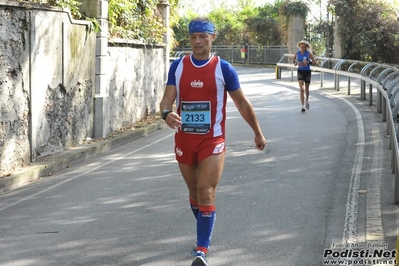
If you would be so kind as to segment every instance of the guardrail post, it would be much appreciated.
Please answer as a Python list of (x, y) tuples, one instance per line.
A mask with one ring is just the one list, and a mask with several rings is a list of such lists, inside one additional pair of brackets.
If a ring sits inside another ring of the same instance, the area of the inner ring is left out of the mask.
[(366, 82), (362, 80), (361, 81), (361, 87), (360, 98), (361, 100), (365, 100), (365, 90)]
[(393, 127), (393, 125), (391, 125), (391, 122), (388, 122), (387, 125), (387, 133), (389, 136), (389, 142), (388, 149), (391, 150), (392, 148), (392, 131), (391, 127)]
[(394, 204), (398, 204), (399, 202), (399, 185), (398, 187), (399, 181), (399, 175), (397, 170), (398, 166), (397, 168), (397, 163), (394, 165), (396, 165), (395, 167), (396, 169), (395, 180), (394, 184), (395, 182), (394, 197)]
[(377, 90), (377, 112), (380, 113), (382, 112), (382, 94), (378, 88)]
[(372, 94), (372, 84), (369, 84), (369, 104), (371, 107), (372, 103), (372, 97), (373, 99)]
[(351, 93), (351, 77), (348, 77), (348, 90), (347, 95), (350, 95)]
[(281, 68), (282, 67), (276, 66), (276, 79), (281, 79)]
[(324, 77), (324, 72), (320, 72), (320, 87), (323, 87)]
[(387, 103), (387, 99), (383, 98), (382, 101), (382, 111), (381, 109), (382, 117), (382, 122), (386, 122), (387, 111), (386, 107)]
[[(396, 165), (395, 154), (395, 150), (392, 146), (391, 151), (391, 173), (394, 174), (395, 174), (397, 166)], [(390, 136), (391, 142), (391, 147), (392, 145), (394, 140), (393, 140), (396, 135), (392, 136)], [(395, 183), (398, 184), (396, 179), (396, 174), (395, 177)], [(395, 190), (396, 192), (396, 187)], [(396, 196), (395, 197), (396, 199)]]
[(340, 75), (336, 74), (333, 76), (335, 77), (334, 80), (334, 87), (336, 91), (339, 91), (339, 76)]
[(394, 191), (394, 204), (398, 204), (399, 202), (399, 174), (397, 160), (395, 157), (395, 165), (394, 170), (395, 174)]

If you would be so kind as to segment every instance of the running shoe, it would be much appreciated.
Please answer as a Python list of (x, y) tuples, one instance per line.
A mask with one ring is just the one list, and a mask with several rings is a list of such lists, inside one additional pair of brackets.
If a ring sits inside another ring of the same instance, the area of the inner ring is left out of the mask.
[(193, 246), (193, 249), (191, 253), (192, 256), (196, 256), (197, 249), (196, 251), (197, 247), (196, 245), (194, 248)]
[(197, 243), (199, 242), (196, 241), (193, 247), (191, 254), (192, 256), (196, 256), (195, 255), (197, 251)]
[(310, 107), (308, 100), (307, 102), (306, 100), (306, 109), (309, 109)]
[(209, 266), (206, 259), (206, 255), (205, 253), (201, 251), (198, 251), (194, 254), (195, 258), (192, 263), (191, 266)]
[(302, 114), (303, 113), (306, 111), (303, 107), (301, 110)]

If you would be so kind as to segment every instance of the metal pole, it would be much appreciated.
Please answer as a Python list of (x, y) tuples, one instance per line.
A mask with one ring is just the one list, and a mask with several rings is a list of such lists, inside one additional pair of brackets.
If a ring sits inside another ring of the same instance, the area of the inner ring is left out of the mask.
[(335, 77), (334, 82), (334, 87), (336, 91), (339, 91), (339, 76), (340, 75), (336, 74), (333, 76)]
[(383, 96), (382, 103), (382, 111), (381, 109), (382, 117), (382, 122), (386, 122), (387, 112), (386, 105), (387, 99), (384, 97)]
[(276, 66), (276, 79), (281, 79), (281, 67)]
[[(399, 202), (399, 175), (397, 159), (395, 156), (393, 156), (395, 161), (394, 165), (395, 181), (394, 187), (395, 185), (394, 192), (394, 204), (398, 204)], [(393, 150), (395, 150), (394, 148)], [(395, 153), (394, 151), (393, 153)]]
[(365, 81), (362, 80), (361, 83), (361, 89), (360, 98), (361, 100), (365, 100)]
[(348, 77), (348, 88), (347, 95), (350, 95), (351, 93), (351, 77)]
[(373, 100), (372, 91), (372, 84), (369, 84), (369, 104), (371, 107), (372, 103), (372, 98)]

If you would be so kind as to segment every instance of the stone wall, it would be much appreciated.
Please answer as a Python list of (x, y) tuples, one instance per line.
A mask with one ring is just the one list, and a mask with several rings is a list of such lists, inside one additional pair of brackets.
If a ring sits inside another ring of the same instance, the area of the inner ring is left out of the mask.
[(164, 83), (164, 59), (163, 46), (143, 46), (142, 44), (131, 42), (114, 41), (108, 47), (109, 58), (107, 72), (107, 78), (109, 82), (110, 110), (110, 119), (109, 123), (111, 131), (126, 127), (148, 115), (155, 115), (159, 108), (159, 104), (163, 95)]
[(28, 43), (28, 20), (26, 12), (12, 8), (0, 8), (0, 176), (9, 174), (11, 170), (22, 165), (29, 163), (30, 159), (29, 126), (29, 117), (30, 113), (29, 100), (29, 86), (24, 78), (27, 73), (26, 68), (28, 65), (28, 55), (27, 51)]
[[(96, 118), (94, 105), (96, 88), (95, 76), (96, 66), (96, 33), (91, 31), (88, 22), (72, 20), (68, 10), (57, 8), (50, 8), (25, 2), (0, 0), (0, 177), (3, 177), (43, 156), (49, 155), (83, 143), (87, 137), (93, 138), (94, 127)], [(110, 100), (108, 132), (132, 125), (145, 116), (157, 113), (165, 82), (165, 66), (164, 45), (152, 46), (132, 42), (126, 43), (118, 41), (109, 45), (106, 61), (107, 71), (106, 76), (107, 96)]]
[(31, 143), (33, 160), (41, 156), (47, 155), (83, 142), (86, 137), (90, 137), (93, 133), (94, 113), (93, 102), (94, 88), (95, 48), (95, 33), (89, 31), (88, 25), (77, 22), (71, 23), (69, 13), (44, 10), (36, 10), (31, 13), (30, 43), (31, 42), (30, 54), (31, 68), (30, 73), (32, 102), (31, 115), (32, 122), (31, 126), (32, 130)]
[(304, 23), (305, 23), (304, 19), (300, 16), (290, 16), (288, 22), (288, 42), (287, 47), (288, 45), (288, 52), (289, 54), (293, 54), (297, 51), (298, 51), (297, 43), (305, 38)]

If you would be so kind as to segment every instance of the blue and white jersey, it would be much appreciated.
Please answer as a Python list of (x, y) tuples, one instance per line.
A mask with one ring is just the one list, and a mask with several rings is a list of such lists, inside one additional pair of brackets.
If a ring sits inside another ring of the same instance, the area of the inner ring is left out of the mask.
[(303, 54), (302, 55), (301, 51), (298, 51), (296, 55), (296, 59), (298, 67), (298, 70), (310, 70), (310, 60), (309, 56), (310, 52), (308, 51), (307, 51)]

